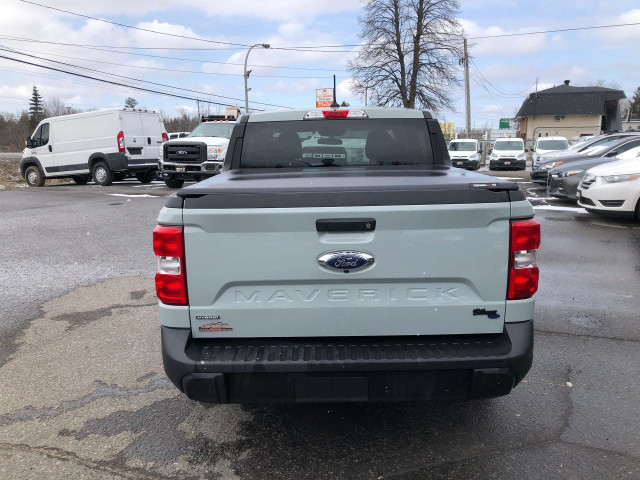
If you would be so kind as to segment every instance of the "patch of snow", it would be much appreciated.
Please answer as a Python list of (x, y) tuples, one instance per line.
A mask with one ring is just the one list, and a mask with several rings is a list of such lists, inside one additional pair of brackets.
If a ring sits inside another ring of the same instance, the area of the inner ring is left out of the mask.
[(146, 194), (125, 194), (111, 193), (110, 196), (124, 197), (135, 198), (159, 198), (159, 196)]

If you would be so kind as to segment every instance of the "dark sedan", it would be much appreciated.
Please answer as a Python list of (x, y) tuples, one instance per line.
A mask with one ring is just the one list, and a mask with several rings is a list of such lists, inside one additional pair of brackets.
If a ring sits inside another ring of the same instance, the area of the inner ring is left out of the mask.
[(577, 189), (580, 182), (584, 176), (587, 170), (598, 165), (614, 161), (620, 159), (617, 157), (596, 157), (560, 165), (550, 170), (548, 180), (547, 193), (552, 196), (558, 198), (577, 201)]
[(579, 161), (600, 157), (614, 157), (640, 145), (640, 138), (636, 135), (631, 136), (625, 136), (621, 138), (613, 136), (604, 138), (593, 144), (588, 148), (577, 155), (566, 156), (548, 160), (540, 163), (532, 169), (531, 176), (532, 182), (545, 185), (548, 183), (548, 178), (550, 170), (559, 166)]

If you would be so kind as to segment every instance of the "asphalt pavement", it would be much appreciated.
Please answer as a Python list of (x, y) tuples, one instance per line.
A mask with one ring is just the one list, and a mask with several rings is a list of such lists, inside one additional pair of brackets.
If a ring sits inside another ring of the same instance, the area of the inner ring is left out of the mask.
[(360, 479), (399, 478), (595, 479), (640, 477), (640, 301), (640, 224), (592, 216), (574, 204), (548, 199), (543, 189), (526, 182), (527, 172), (502, 172), (497, 175), (519, 182), (536, 208), (543, 236), (538, 262), (542, 274), (536, 306), (536, 342), (533, 368), (525, 380), (508, 396), (492, 400), (456, 403), (344, 405), (208, 406), (189, 401), (165, 379), (159, 348), (159, 325), (153, 281), (155, 258), (151, 248), (151, 231), (169, 190), (161, 184), (142, 185), (133, 181), (107, 187), (61, 185), (0, 191), (0, 286), (0, 478), (182, 479), (186, 478), (261, 479), (265, 478)]

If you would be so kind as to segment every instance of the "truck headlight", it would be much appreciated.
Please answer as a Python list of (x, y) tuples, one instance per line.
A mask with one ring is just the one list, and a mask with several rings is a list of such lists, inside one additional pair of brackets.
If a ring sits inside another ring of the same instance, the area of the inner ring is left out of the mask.
[(473, 154), (468, 158), (471, 160), (477, 160), (478, 158), (478, 154), (476, 153), (474, 154)]
[(210, 160), (218, 160), (219, 156), (223, 149), (217, 146), (207, 146), (207, 159)]
[(516, 159), (521, 160), (525, 159), (525, 154), (523, 153), (516, 155)]
[(625, 175), (619, 175), (603, 176), (601, 177), (604, 183), (618, 183), (622, 182), (635, 180), (639, 178), (640, 178), (640, 174), (627, 174)]

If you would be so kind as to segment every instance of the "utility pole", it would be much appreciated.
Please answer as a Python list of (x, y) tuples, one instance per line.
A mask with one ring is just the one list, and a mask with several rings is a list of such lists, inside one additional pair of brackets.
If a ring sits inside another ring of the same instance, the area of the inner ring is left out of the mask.
[(469, 66), (468, 49), (467, 40), (468, 39), (464, 38), (464, 62), (465, 84), (465, 93), (466, 115), (466, 126), (467, 138), (471, 138), (471, 125), (470, 102), (470, 97), (469, 74)]
[(537, 95), (538, 87), (538, 77), (536, 77), (535, 86), (536, 84), (535, 91)]
[(199, 99), (196, 100), (197, 104), (197, 117), (199, 123), (201, 119), (200, 110), (200, 103)]
[(368, 87), (365, 87), (365, 93), (364, 97), (365, 107), (367, 106), (367, 95)]

